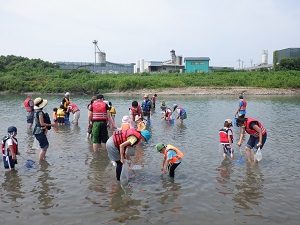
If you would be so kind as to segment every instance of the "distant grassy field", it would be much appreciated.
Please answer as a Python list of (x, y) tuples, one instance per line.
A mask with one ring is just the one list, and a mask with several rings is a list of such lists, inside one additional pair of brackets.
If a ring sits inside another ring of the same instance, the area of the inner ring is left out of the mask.
[(32, 73), (28, 72), (0, 73), (0, 91), (7, 91), (15, 93), (26, 92), (31, 92), (54, 93), (65, 92), (66, 90), (79, 93), (92, 93), (103, 92), (136, 90), (145, 88), (150, 89), (185, 87), (228, 87), (232, 86), (251, 87), (276, 88), (300, 88), (300, 71), (286, 71), (254, 72), (225, 72), (219, 73), (197, 74), (141, 74), (143, 75), (128, 74), (110, 75), (112, 74), (103, 75), (81, 72), (69, 72), (56, 70), (50, 72), (44, 71)]

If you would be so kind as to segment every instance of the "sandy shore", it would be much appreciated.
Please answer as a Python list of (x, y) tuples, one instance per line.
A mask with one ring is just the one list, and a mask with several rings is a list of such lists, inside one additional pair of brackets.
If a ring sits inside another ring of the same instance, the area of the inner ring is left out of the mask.
[[(152, 95), (156, 93), (156, 94), (160, 96), (175, 95), (217, 95), (238, 95), (242, 93), (246, 95), (283, 95), (300, 95), (300, 89), (296, 89), (268, 88), (263, 88), (241, 87), (183, 87), (181, 88), (176, 88), (154, 89), (142, 89), (134, 91), (129, 91), (119, 92), (121, 91), (103, 92), (102, 94), (113, 96), (140, 96), (146, 94)], [(30, 92), (20, 93), (26, 95), (26, 94), (37, 95), (43, 95), (46, 93)], [(77, 94), (90, 96), (93, 94), (71, 92), (71, 95), (79, 95)], [(0, 95), (8, 95), (11, 93), (7, 91), (1, 91)], [(64, 93), (47, 93), (47, 95), (64, 95)]]
[(123, 95), (128, 96), (143, 95), (146, 93), (150, 95), (155, 93), (160, 96), (165, 95), (238, 95), (242, 93), (248, 95), (300, 95), (300, 89), (288, 89), (266, 88), (262, 88), (240, 87), (228, 87), (224, 88), (222, 87), (218, 88), (214, 87), (187, 87), (183, 88), (177, 88), (155, 89), (143, 89), (135, 91), (117, 92), (104, 93), (107, 95)]

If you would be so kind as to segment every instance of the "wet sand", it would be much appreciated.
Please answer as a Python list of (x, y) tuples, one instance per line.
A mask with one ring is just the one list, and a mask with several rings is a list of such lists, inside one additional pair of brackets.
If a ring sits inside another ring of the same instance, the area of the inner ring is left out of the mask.
[[(148, 94), (150, 96), (156, 93), (156, 94), (160, 96), (169, 95), (237, 95), (241, 94), (250, 95), (285, 95), (289, 96), (294, 95), (300, 95), (300, 88), (289, 88), (285, 89), (281, 88), (268, 88), (246, 87), (183, 87), (179, 88), (144, 89), (123, 91), (119, 91), (103, 92), (102, 94), (113, 96), (132, 96)], [(24, 93), (19, 93), (25, 95), (29, 94), (34, 95), (43, 95), (46, 93), (32, 92), (28, 92)], [(89, 96), (93, 94), (87, 93), (71, 92), (71, 95), (87, 95)], [(1, 91), (0, 95), (5, 95), (10, 94), (10, 91)], [(47, 93), (47, 95), (64, 95), (64, 93)]]
[(263, 88), (241, 87), (186, 87), (182, 88), (176, 88), (154, 89), (142, 89), (134, 91), (116, 92), (118, 91), (106, 93), (104, 93), (108, 95), (123, 96), (131, 96), (149, 94), (149, 95), (156, 94), (160, 96), (165, 95), (238, 95), (242, 93), (248, 95), (300, 95), (300, 89), (293, 89), (271, 88)]

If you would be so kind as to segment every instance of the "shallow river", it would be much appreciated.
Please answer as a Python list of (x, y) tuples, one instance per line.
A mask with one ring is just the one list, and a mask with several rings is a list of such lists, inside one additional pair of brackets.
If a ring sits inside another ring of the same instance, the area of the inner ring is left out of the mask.
[[(11, 125), (17, 126), (20, 153), (16, 172), (6, 172), (1, 164), (0, 175), (0, 225), (44, 225), (129, 224), (197, 224), (210, 225), (215, 224), (230, 225), (235, 224), (298, 225), (300, 217), (300, 135), (300, 97), (248, 97), (248, 115), (259, 119), (267, 128), (268, 138), (263, 150), (263, 160), (257, 165), (252, 167), (237, 160), (231, 161), (227, 160), (223, 161), (219, 149), (218, 132), (226, 118), (232, 118), (237, 107), (238, 100), (234, 96), (178, 97), (159, 98), (159, 102), (164, 99), (170, 105), (177, 103), (185, 107), (188, 113), (188, 117), (181, 126), (178, 122), (173, 125), (162, 122), (159, 107), (153, 115), (150, 128), (153, 137), (149, 143), (137, 146), (134, 162), (143, 166), (141, 170), (135, 171), (135, 176), (126, 187), (122, 188), (115, 178), (114, 168), (108, 159), (106, 151), (103, 147), (97, 154), (93, 152), (90, 141), (86, 139), (87, 117), (86, 107), (91, 96), (71, 96), (81, 109), (80, 126), (60, 127), (58, 132), (50, 131), (48, 137), (50, 143), (46, 163), (38, 164), (38, 150), (34, 150), (34, 138), (26, 128), (26, 114), (22, 105), (25, 96), (0, 96), (0, 134), (5, 136), (7, 127)], [(180, 148), (185, 154), (183, 161), (176, 171), (175, 180), (171, 180), (160, 172), (162, 157), (154, 148), (157, 142), (170, 143)], [(109, 97), (117, 111), (116, 121), (120, 125), (122, 116), (126, 114), (133, 98), (127, 97)], [(62, 96), (44, 96), (49, 102), (45, 110), (52, 114), (52, 108), (59, 105)], [(33, 159), (36, 163), (35, 168), (26, 168), (25, 163), (27, 159)], [(238, 137), (238, 128), (234, 128), (235, 141)], [(239, 158), (238, 148), (234, 155)]]

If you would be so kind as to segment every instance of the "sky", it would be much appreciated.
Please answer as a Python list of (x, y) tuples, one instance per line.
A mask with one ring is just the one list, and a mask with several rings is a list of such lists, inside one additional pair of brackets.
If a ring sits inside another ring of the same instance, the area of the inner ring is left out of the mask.
[(272, 55), (274, 50), (287, 48), (300, 47), (300, 0), (154, 0), (25, 0), (0, 0), (0, 55), (14, 55), (32, 58), (39, 58), (46, 61), (54, 62), (61, 61), (84, 62), (94, 62), (94, 51), (93, 40), (97, 40), (99, 48), (106, 53), (107, 61), (118, 63), (134, 63), (141, 58), (147, 61), (164, 61), (170, 59), (170, 50), (174, 49), (177, 55), (185, 57), (210, 57), (210, 66), (226, 66), (238, 68), (238, 59), (242, 59), (244, 67), (261, 63), (262, 51), (268, 49), (269, 57), (269, 63), (272, 63)]

